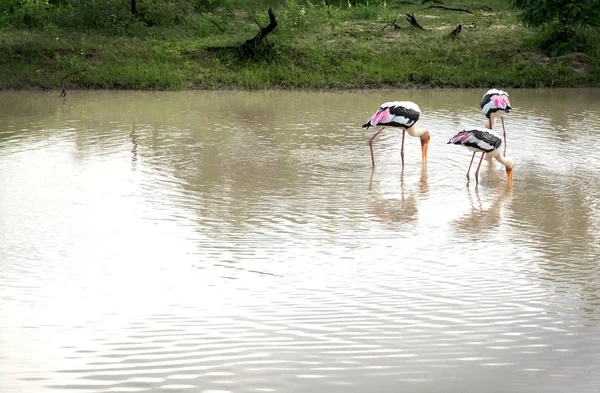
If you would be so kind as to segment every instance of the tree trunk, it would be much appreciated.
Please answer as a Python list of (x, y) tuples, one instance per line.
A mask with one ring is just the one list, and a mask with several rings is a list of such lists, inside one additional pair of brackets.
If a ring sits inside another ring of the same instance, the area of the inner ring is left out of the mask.
[(137, 15), (137, 0), (131, 0), (131, 12), (133, 15)]
[(270, 23), (264, 28), (259, 26), (260, 30), (255, 37), (247, 40), (241, 46), (244, 56), (250, 58), (255, 56), (256, 52), (256, 47), (277, 25), (276, 19), (272, 9), (269, 7), (268, 12)]

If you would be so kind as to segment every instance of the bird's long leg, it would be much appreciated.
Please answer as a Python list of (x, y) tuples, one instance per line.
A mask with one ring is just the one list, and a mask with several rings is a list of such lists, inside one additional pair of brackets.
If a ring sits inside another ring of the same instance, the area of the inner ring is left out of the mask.
[(468, 194), (471, 205), (473, 211), (480, 210), (478, 211), (483, 212), (483, 208), (478, 190), (478, 188), (475, 188), (475, 199), (479, 206), (478, 209), (475, 205), (472, 193), (470, 188), (468, 188)]
[(480, 168), (482, 162), (484, 157), (485, 153), (482, 152), (482, 155), (476, 171), (475, 174), (476, 183), (478, 184), (478, 175)]
[(504, 124), (504, 119), (502, 116), (501, 118), (503, 130), (504, 142), (504, 151), (503, 155), (506, 156), (506, 146), (507, 148), (506, 141), (506, 134)]
[(400, 182), (401, 198), (402, 202), (404, 202), (405, 196), (404, 176), (404, 168), (402, 168), (400, 176)]
[(404, 146), (405, 132), (406, 132), (404, 128), (402, 131), (402, 138), (401, 153), (401, 157), (402, 165), (404, 168)]
[(372, 167), (372, 169), (369, 183), (368, 190), (370, 191), (372, 188), (372, 184), (374, 173), (374, 169), (376, 168)]
[(481, 200), (479, 193), (479, 189), (477, 188), (475, 188), (475, 196), (478, 203), (480, 212), (483, 212), (483, 208)]
[(371, 155), (372, 160), (372, 164), (373, 168), (375, 167), (374, 156), (373, 154), (372, 143), (375, 137), (376, 137), (382, 132), (385, 127), (380, 127), (382, 128), (378, 131), (370, 138), (369, 143)]
[(470, 162), (470, 163), (466, 176), (466, 177), (469, 181), (469, 175), (472, 164), (475, 156), (476, 152), (473, 152), (472, 158)]
[[(492, 156), (488, 154), (485, 154), (486, 158), (486, 159), (491, 167), (493, 164)], [(490, 117), (488, 119), (489, 129), (492, 129), (492, 117), (490, 114)]]

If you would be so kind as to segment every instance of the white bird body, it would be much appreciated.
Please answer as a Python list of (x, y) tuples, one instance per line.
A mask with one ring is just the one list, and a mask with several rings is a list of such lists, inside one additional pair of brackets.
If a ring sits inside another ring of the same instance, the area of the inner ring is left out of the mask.
[(449, 143), (458, 144), (463, 146), (469, 150), (476, 152), (488, 153), (492, 154), (495, 150), (499, 149), (502, 144), (502, 139), (495, 131), (485, 128), (473, 127), (472, 128), (466, 129), (460, 132), (450, 139)]
[(419, 119), (422, 112), (416, 103), (409, 101), (391, 101), (382, 104), (377, 112), (370, 117), (363, 127), (378, 126), (390, 126), (408, 129), (414, 126)]

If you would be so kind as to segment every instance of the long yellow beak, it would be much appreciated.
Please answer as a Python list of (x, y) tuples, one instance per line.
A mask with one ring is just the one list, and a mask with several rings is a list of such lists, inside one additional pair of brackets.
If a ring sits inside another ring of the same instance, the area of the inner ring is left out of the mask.
[(428, 146), (430, 139), (429, 135), (425, 138), (421, 139), (422, 157), (422, 162), (425, 163), (427, 162), (428, 150)]
[(513, 168), (506, 168), (507, 181), (508, 181), (512, 182), (513, 178)]

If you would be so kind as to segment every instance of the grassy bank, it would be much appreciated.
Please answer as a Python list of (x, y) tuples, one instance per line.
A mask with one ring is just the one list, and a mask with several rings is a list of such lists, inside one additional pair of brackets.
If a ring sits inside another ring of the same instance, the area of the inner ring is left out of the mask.
[[(268, 37), (269, 43), (274, 44), (272, 52), (251, 60), (244, 59), (236, 48), (259, 31), (255, 19), (265, 26), (268, 22), (266, 10), (216, 9), (212, 12), (194, 15), (187, 23), (173, 27), (149, 27), (138, 24), (93, 29), (61, 28), (51, 24), (33, 29), (3, 28), (0, 32), (0, 88), (60, 88), (62, 77), (78, 70), (85, 70), (66, 79), (67, 88), (149, 89), (298, 88), (303, 89), (405, 87), (567, 87), (600, 86), (600, 50), (588, 45), (585, 52), (568, 53), (561, 56), (549, 56), (538, 48), (534, 32), (523, 27), (509, 4), (488, 0), (470, 0), (447, 2), (452, 7), (463, 8), (473, 13), (428, 7), (436, 3), (411, 2), (391, 1), (378, 5), (346, 7), (319, 5), (300, 5), (294, 1), (284, 2), (273, 8), (279, 25)], [(425, 30), (414, 28), (406, 21), (406, 13), (413, 13)], [(464, 27), (456, 38), (449, 38), (449, 34), (459, 23)], [(396, 19), (397, 27), (387, 26)]]

